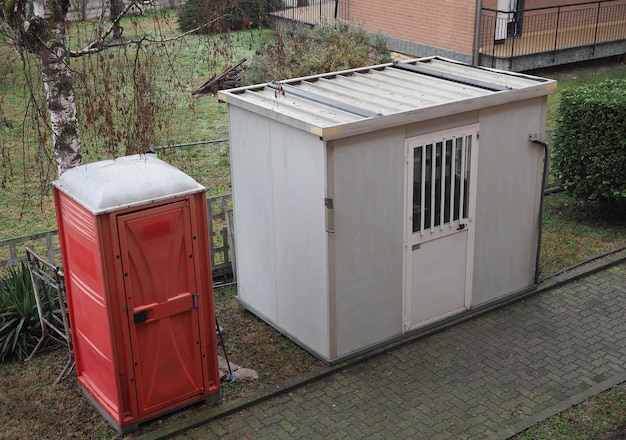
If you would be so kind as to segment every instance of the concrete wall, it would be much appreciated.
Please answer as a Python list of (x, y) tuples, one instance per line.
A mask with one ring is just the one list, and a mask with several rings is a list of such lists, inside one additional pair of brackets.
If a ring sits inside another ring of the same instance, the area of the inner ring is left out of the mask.
[(480, 55), (480, 65), (499, 69), (520, 72), (548, 67), (611, 57), (618, 56), (623, 56), (626, 52), (626, 48), (623, 41), (616, 41), (618, 42), (604, 43), (593, 46), (588, 46), (566, 49), (561, 49), (556, 51), (512, 57), (513, 58), (495, 58), (491, 56), (483, 54)]

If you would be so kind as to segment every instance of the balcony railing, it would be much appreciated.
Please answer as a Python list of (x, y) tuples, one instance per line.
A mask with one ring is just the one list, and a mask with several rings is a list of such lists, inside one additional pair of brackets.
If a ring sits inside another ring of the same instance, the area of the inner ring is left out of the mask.
[(480, 37), (480, 50), (482, 54), (498, 58), (509, 58), (526, 55), (544, 53), (580, 47), (589, 47), (593, 52), (598, 45), (626, 39), (626, 2), (622, 0), (607, 0), (526, 10), (512, 12), (487, 9), (482, 10)]

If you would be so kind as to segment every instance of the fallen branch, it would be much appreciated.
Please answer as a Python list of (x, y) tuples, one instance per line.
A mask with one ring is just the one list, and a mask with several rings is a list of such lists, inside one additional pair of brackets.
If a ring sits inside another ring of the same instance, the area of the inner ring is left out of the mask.
[(246, 61), (245, 57), (235, 65), (228, 67), (218, 75), (217, 73), (213, 75), (198, 88), (191, 93), (195, 97), (200, 95), (209, 93), (213, 94), (219, 90), (229, 89), (237, 86), (237, 82), (241, 77), (244, 71), (241, 67)]

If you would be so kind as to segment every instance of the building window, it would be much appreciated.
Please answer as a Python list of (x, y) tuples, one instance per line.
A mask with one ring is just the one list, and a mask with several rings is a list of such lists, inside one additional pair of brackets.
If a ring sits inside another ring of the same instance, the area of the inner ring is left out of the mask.
[(463, 229), (467, 223), (469, 202), (472, 144), (474, 134), (462, 134), (412, 146), (413, 154), (413, 200), (412, 231), (424, 235), (428, 231), (447, 228)]

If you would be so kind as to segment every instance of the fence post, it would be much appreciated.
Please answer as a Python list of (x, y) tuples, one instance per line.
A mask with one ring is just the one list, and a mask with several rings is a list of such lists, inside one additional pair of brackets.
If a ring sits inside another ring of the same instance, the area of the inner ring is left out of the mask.
[(599, 18), (600, 14), (601, 4), (599, 1), (598, 4), (596, 15), (595, 26), (594, 35), (594, 39), (592, 47), (592, 55), (595, 55), (595, 50), (597, 42), (598, 33), (599, 27)]
[(556, 54), (558, 46), (559, 27), (560, 19), (561, 6), (560, 5), (557, 9), (557, 17), (556, 22), (555, 37), (553, 51), (553, 60), (551, 61), (555, 62), (556, 58)]
[[(224, 197), (222, 197), (221, 201), (226, 223), (227, 231), (227, 236), (228, 248), (230, 251), (230, 258), (233, 277), (233, 282), (237, 282), (236, 273), (236, 261), (235, 242), (233, 226), (233, 214), (232, 210), (229, 210), (226, 201)], [(226, 252), (225, 260), (228, 260), (228, 255)]]

